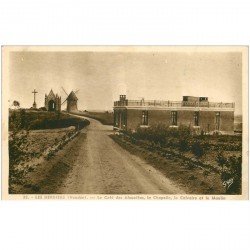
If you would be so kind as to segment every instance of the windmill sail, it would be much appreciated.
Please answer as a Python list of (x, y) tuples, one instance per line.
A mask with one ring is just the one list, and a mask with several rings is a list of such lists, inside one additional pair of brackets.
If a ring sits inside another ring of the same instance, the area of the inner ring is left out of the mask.
[(65, 100), (62, 102), (62, 106), (67, 100), (67, 112), (73, 112), (78, 111), (77, 104), (78, 99), (76, 95), (76, 94), (79, 90), (79, 89), (75, 91), (72, 90), (70, 93), (71, 94), (67, 94), (66, 90), (62, 87), (62, 88), (64, 92), (67, 96)]

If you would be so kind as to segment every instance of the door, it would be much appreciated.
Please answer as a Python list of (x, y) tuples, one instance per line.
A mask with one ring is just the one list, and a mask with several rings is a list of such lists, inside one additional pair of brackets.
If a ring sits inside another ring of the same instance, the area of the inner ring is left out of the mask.
[(216, 112), (216, 117), (215, 126), (215, 130), (220, 130), (220, 112)]
[(48, 107), (49, 105), (49, 111), (55, 111), (55, 106), (56, 108), (55, 102), (52, 100), (50, 100), (49, 103)]

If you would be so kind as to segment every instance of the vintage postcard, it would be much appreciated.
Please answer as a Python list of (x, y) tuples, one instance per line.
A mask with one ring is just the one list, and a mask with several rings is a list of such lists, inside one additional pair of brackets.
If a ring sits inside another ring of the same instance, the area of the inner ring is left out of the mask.
[(81, 199), (198, 200), (248, 199), (248, 46), (2, 46), (2, 199)]

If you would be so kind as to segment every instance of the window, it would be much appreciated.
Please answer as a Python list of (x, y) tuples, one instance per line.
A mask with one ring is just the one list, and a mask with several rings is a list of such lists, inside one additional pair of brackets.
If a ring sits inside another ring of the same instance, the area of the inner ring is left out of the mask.
[(122, 116), (120, 111), (119, 113), (119, 117), (118, 120), (119, 118), (118, 123), (118, 127), (121, 128), (121, 124)]
[(210, 124), (207, 124), (207, 131), (210, 132)]
[(119, 114), (116, 110), (114, 113), (114, 115), (115, 127), (118, 127), (119, 123)]
[(215, 127), (216, 130), (220, 130), (220, 112), (216, 112), (216, 116)]
[(194, 112), (194, 126), (199, 126), (199, 112)]
[(148, 111), (142, 111), (142, 125), (148, 125)]
[(171, 125), (176, 126), (177, 126), (177, 111), (171, 111)]
[(126, 119), (127, 121), (126, 115), (126, 111), (122, 111), (121, 116), (121, 122), (122, 128), (126, 127)]

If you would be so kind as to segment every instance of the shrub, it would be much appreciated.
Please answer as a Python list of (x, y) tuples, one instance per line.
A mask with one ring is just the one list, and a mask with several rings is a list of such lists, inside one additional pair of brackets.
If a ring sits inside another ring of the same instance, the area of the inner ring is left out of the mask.
[(23, 184), (23, 178), (25, 175), (25, 171), (17, 168), (17, 164), (22, 163), (29, 155), (27, 152), (27, 143), (28, 131), (26, 131), (20, 132), (17, 127), (9, 136), (9, 192), (12, 193), (13, 191), (13, 185), (18, 184)]
[(189, 127), (182, 125), (180, 125), (177, 131), (178, 133), (176, 134), (180, 137), (185, 137), (187, 138), (191, 136), (192, 134), (193, 136), (194, 131)]
[(216, 157), (216, 160), (219, 166), (223, 168), (223, 167), (226, 163), (227, 160), (224, 156), (220, 150)]
[(189, 127), (183, 126), (181, 125), (178, 129), (176, 128), (170, 128), (168, 125), (160, 123), (159, 124), (150, 126), (149, 128), (144, 128), (138, 127), (136, 131), (133, 135), (136, 139), (141, 140), (147, 140), (152, 141), (156, 144), (160, 145), (161, 146), (173, 146), (178, 147), (179, 145), (179, 140), (180, 140), (182, 144), (181, 148), (185, 151), (188, 146), (188, 138), (192, 135), (192, 131)]
[(183, 151), (188, 151), (189, 149), (188, 139), (186, 138), (182, 138), (184, 139), (180, 139), (179, 142), (179, 147), (180, 151), (185, 152)]
[(42, 120), (36, 119), (38, 120), (33, 121), (30, 126), (30, 129), (49, 129), (64, 128), (72, 126), (74, 126), (78, 129), (82, 129), (84, 127), (89, 124), (89, 121), (81, 119), (75, 118), (62, 118), (61, 120), (59, 114), (57, 118), (58, 119), (49, 119), (45, 118)]
[(55, 156), (55, 155), (54, 151), (50, 151), (45, 158), (47, 160), (48, 160)]
[(192, 152), (195, 156), (199, 158), (203, 156), (204, 154), (204, 149), (199, 141), (195, 141), (192, 145), (191, 148)]
[(40, 107), (39, 110), (43, 111), (47, 111), (48, 110), (44, 107)]
[(221, 179), (226, 190), (227, 195), (228, 194), (239, 194), (241, 193), (242, 173), (242, 157), (231, 156), (227, 158), (221, 153), (223, 152), (219, 152), (216, 158), (218, 165), (221, 166)]
[(80, 118), (72, 117), (67, 114), (62, 113), (58, 112), (29, 112), (23, 109), (24, 110), (21, 110), (11, 111), (9, 117), (9, 130), (11, 131), (18, 128), (19, 129), (31, 129), (35, 130), (42, 129), (46, 129), (65, 128), (70, 126), (74, 126), (78, 129), (81, 129), (89, 124), (89, 121)]
[(20, 124), (21, 128), (27, 129), (28, 127), (27, 119), (26, 110), (25, 109), (21, 109), (20, 112)]

